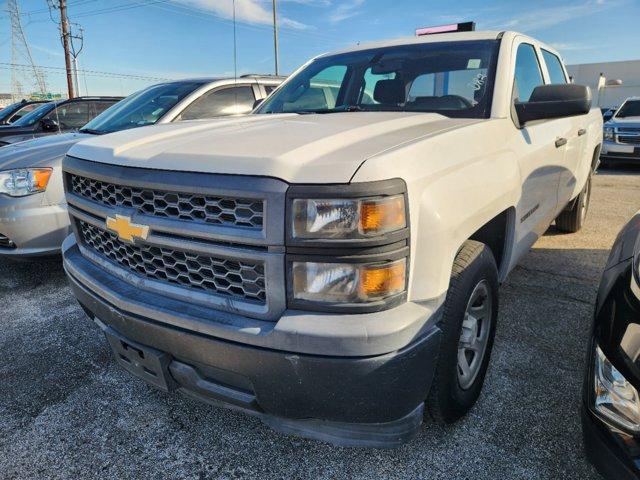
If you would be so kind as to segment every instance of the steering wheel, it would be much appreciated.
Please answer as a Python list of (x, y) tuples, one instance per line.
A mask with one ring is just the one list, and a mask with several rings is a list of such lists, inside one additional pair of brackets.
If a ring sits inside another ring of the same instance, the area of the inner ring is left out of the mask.
[(447, 95), (445, 95), (439, 98), (444, 99), (452, 100), (456, 102), (457, 102), (459, 107), (466, 108), (472, 108), (473, 104), (466, 98), (459, 95), (451, 94)]

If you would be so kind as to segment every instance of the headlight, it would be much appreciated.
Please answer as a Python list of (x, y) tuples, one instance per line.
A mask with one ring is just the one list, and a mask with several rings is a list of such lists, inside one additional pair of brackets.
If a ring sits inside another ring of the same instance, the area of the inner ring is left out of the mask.
[(604, 139), (607, 140), (614, 140), (614, 128), (612, 127), (605, 127), (604, 130)]
[(618, 426), (635, 433), (640, 432), (640, 399), (637, 391), (609, 361), (599, 347), (596, 346), (594, 375), (595, 403), (595, 410), (603, 417)]
[(292, 262), (293, 293), (294, 299), (325, 303), (337, 303), (341, 304), (360, 303), (379, 301), (404, 292), (406, 288), (406, 258), (395, 261), (375, 263), (330, 263), (308, 262)]
[(381, 235), (403, 229), (407, 226), (404, 195), (394, 195), (383, 197), (372, 197), (356, 199), (295, 199), (292, 204), (293, 216), (293, 224), (292, 233), (294, 238), (303, 239), (347, 239), (368, 238)]
[(0, 194), (4, 194), (15, 197), (25, 196), (45, 191), (52, 172), (52, 168), (43, 168), (41, 169), (24, 169), (4, 171), (0, 172)]

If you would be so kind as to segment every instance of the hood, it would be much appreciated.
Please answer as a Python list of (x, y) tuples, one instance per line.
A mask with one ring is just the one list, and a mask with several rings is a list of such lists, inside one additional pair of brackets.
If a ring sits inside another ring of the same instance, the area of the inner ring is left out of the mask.
[(83, 142), (71, 148), (69, 155), (83, 159), (119, 165), (166, 170), (268, 176), (296, 183), (346, 183), (365, 160), (391, 148), (412, 140), (480, 121), (465, 119), (452, 119), (432, 113), (382, 112), (351, 112), (346, 113), (300, 115), (296, 114), (254, 115), (209, 121), (184, 122), (146, 127), (115, 133)]
[(0, 148), (0, 170), (4, 170), (20, 168), (54, 166), (67, 152), (71, 146), (84, 139), (93, 137), (93, 135), (74, 132), (65, 134), (53, 135), (48, 136), (25, 141), (4, 146)]

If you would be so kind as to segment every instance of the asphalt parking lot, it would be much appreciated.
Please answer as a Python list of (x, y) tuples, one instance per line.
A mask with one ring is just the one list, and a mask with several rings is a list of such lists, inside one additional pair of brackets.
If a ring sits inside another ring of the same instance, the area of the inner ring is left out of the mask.
[(520, 479), (594, 479), (599, 478), (583, 458), (578, 411), (585, 347), (599, 277), (612, 243), (621, 226), (640, 208), (640, 171), (605, 171), (595, 178), (591, 210), (586, 229), (575, 235), (559, 235), (552, 228), (536, 245), (502, 288), (500, 321), (493, 360), (479, 405), (461, 423), (445, 428), (426, 422), (417, 438), (398, 450), (345, 449), (276, 434), (251, 416), (200, 404), (179, 395), (159, 393), (120, 370), (112, 361), (106, 343), (73, 299), (58, 261), (19, 264), (0, 261), (0, 477), (5, 478), (339, 478)]

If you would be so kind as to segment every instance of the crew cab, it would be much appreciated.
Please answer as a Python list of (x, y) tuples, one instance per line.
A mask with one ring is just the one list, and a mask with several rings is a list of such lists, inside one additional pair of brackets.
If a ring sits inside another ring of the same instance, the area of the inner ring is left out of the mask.
[(604, 125), (604, 142), (601, 154), (601, 160), (604, 165), (619, 163), (635, 163), (640, 162), (640, 98), (633, 97), (626, 100), (610, 119)]
[(419, 430), (425, 411), (438, 422), (451, 423), (467, 413), (479, 397), (490, 358), (497, 319), (500, 283), (554, 221), (560, 231), (575, 232), (584, 224), (589, 203), (591, 178), (602, 141), (602, 114), (592, 107), (588, 88), (570, 84), (558, 52), (534, 39), (515, 32), (458, 32), (362, 45), (312, 59), (284, 83), (249, 116), (215, 121), (152, 126), (89, 140), (73, 146), (62, 164), (73, 233), (63, 244), (64, 267), (79, 303), (104, 333), (119, 365), (160, 389), (180, 391), (198, 399), (243, 410), (279, 431), (346, 445), (389, 447), (404, 443)]

